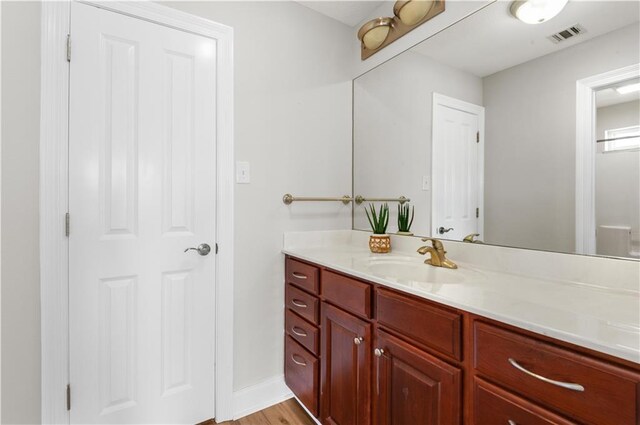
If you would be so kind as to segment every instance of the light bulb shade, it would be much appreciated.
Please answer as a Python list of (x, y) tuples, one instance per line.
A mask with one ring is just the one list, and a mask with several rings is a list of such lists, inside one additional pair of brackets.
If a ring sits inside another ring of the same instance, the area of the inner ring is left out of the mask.
[(511, 3), (510, 11), (513, 16), (525, 23), (530, 24), (538, 24), (549, 20), (559, 14), (566, 5), (569, 0), (518, 0)]
[(436, 0), (407, 0), (405, 1), (397, 1), (394, 6), (394, 13), (403, 24), (408, 26), (412, 26), (420, 22), (429, 12), (432, 8)]
[(366, 48), (370, 50), (374, 50), (380, 47), (386, 40), (393, 25), (393, 18), (378, 18), (368, 22), (361, 27), (358, 33), (358, 37)]

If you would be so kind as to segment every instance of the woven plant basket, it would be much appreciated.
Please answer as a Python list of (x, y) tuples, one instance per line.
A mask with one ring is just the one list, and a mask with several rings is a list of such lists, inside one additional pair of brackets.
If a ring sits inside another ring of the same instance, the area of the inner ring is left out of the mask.
[(374, 234), (370, 236), (369, 242), (369, 246), (372, 253), (387, 253), (391, 252), (391, 247), (390, 236), (385, 234), (381, 235)]

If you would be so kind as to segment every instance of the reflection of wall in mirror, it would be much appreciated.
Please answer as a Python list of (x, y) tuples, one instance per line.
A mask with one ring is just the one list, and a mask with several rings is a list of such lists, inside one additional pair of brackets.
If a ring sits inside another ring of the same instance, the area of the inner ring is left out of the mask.
[(484, 78), (484, 105), (486, 109), (485, 148), (485, 241), (489, 243), (573, 253), (575, 241), (575, 173), (576, 81), (594, 75), (640, 62), (638, 44), (640, 26), (634, 24), (502, 71)]
[[(412, 230), (416, 235), (430, 235), (431, 217), (431, 192), (423, 189), (423, 176), (431, 176), (431, 153), (432, 97), (435, 92), (482, 106), (482, 82), (480, 78), (437, 62), (423, 55), (408, 51), (393, 60), (354, 81), (354, 194), (372, 197), (396, 197), (403, 195), (411, 199), (411, 204), (415, 206), (415, 217)], [(369, 230), (363, 206), (355, 206), (354, 228)], [(396, 232), (396, 204), (390, 204), (391, 215), (388, 232)]]
[[(598, 151), (596, 155), (595, 190), (597, 241), (597, 254), (620, 256), (631, 256), (631, 252), (638, 253), (640, 241), (640, 150), (626, 150), (606, 153), (602, 153), (602, 144), (598, 144)], [(598, 108), (596, 115), (597, 139), (604, 139), (606, 130), (636, 126), (640, 125), (640, 101), (639, 100)], [(631, 241), (618, 239), (628, 237), (628, 233), (618, 228), (629, 228), (631, 233)], [(606, 232), (611, 235), (602, 235)]]

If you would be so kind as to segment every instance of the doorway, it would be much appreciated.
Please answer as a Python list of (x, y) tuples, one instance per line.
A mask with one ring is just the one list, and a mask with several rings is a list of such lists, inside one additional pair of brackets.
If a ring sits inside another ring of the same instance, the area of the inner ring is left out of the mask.
[(478, 234), (480, 239), (483, 239), (484, 145), (484, 107), (439, 94), (433, 93), (432, 177), (432, 218), (431, 233), (432, 237), (460, 240), (471, 234)]
[[(579, 254), (593, 255), (597, 253), (596, 233), (598, 225), (596, 218), (596, 158), (598, 147), (597, 140), (605, 140), (598, 136), (596, 121), (597, 106), (596, 97), (597, 91), (640, 77), (640, 63), (628, 66), (576, 81), (576, 192), (575, 223), (575, 252)], [(610, 242), (606, 251), (611, 252), (620, 252), (619, 246), (612, 251), (610, 247), (619, 243), (626, 233), (630, 239), (630, 234), (616, 222), (601, 229), (607, 233), (606, 237)], [(632, 257), (633, 248), (628, 248), (628, 257)], [(601, 148), (608, 142), (602, 141)]]
[(232, 418), (233, 227), (232, 29), (152, 2), (113, 3), (55, 2), (43, 5), (41, 179), (42, 399), (42, 421), (48, 423), (196, 423), (215, 417), (220, 421)]

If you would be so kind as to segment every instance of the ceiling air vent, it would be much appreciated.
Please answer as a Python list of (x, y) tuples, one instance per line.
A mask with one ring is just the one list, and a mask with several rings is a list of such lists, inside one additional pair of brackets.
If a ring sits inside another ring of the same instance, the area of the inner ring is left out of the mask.
[(548, 37), (552, 42), (556, 44), (576, 36), (584, 33), (587, 31), (581, 25), (576, 24), (566, 29), (556, 33)]

